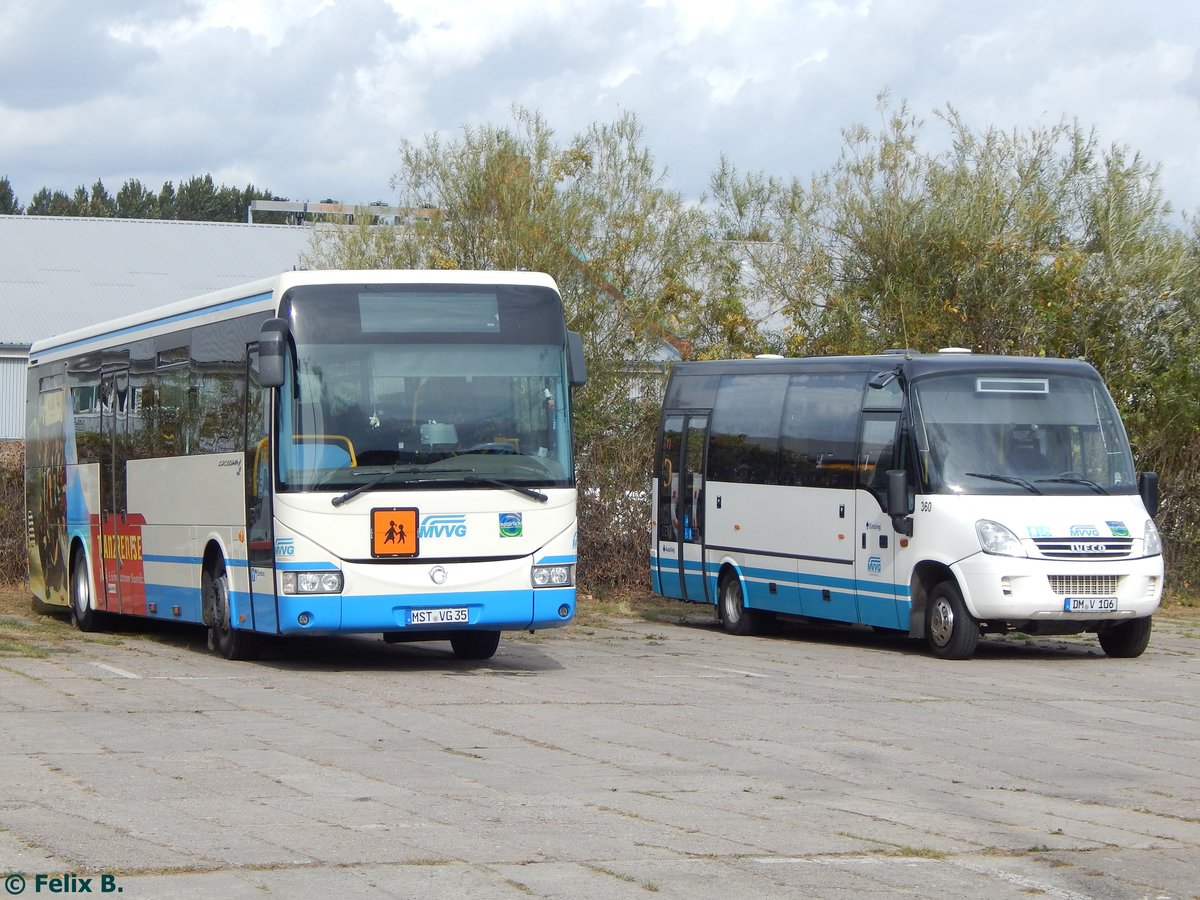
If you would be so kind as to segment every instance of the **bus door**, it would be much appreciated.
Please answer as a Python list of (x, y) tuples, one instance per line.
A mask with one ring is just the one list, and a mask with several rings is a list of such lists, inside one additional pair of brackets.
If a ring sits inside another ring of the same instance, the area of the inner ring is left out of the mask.
[(133, 612), (122, 608), (121, 600), (124, 562), (122, 550), (129, 542), (122, 540), (128, 513), (126, 470), (129, 404), (129, 372), (127, 367), (106, 371), (102, 374), (100, 389), (101, 429), (99, 554), (102, 578), (96, 596), (98, 607), (113, 612)]
[(901, 629), (896, 600), (895, 556), (897, 536), (886, 508), (887, 484), (887, 471), (900, 465), (895, 453), (900, 412), (868, 412), (863, 415), (860, 434), (857, 473), (855, 564), (855, 578), (858, 621), (864, 624), (894, 629)]
[(658, 498), (656, 543), (657, 575), (662, 595), (696, 602), (711, 602), (703, 572), (704, 505), (704, 453), (708, 437), (709, 415), (705, 413), (669, 414), (663, 419), (661, 456), (659, 460), (656, 485)]
[(271, 390), (260, 386), (258, 371), (258, 352), (256, 347), (250, 347), (248, 355), (245, 450), (245, 473), (247, 541), (251, 608), (249, 620), (255, 630), (273, 632), (278, 631), (278, 622), (275, 589), (275, 554), (273, 536), (273, 486), (269, 421)]

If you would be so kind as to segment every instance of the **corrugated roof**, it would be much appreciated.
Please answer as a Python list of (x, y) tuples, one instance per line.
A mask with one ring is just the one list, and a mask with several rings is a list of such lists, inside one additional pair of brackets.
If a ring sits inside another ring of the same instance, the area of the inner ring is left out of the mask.
[(37, 216), (0, 216), (0, 346), (27, 346), (36, 340), (98, 322), (291, 270), (310, 247), (309, 227), (171, 221)]

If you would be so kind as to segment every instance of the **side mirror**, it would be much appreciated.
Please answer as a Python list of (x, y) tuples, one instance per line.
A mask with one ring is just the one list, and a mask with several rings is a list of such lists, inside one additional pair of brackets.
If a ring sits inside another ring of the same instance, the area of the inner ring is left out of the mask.
[(265, 320), (260, 329), (258, 355), (259, 378), (261, 386), (268, 388), (278, 388), (284, 383), (285, 373), (285, 355), (287, 351), (287, 338), (288, 328), (286, 320), (279, 318)]
[(893, 527), (897, 533), (909, 536), (913, 536), (913, 522), (911, 514), (906, 470), (887, 470), (887, 494), (888, 510), (891, 516)]
[(581, 335), (577, 332), (567, 331), (568, 357), (568, 370), (570, 387), (580, 387), (586, 384), (587, 378), (586, 366)]
[(1149, 516), (1153, 519), (1157, 514), (1159, 505), (1158, 476), (1156, 472), (1143, 472), (1138, 474), (1138, 485), (1140, 494)]

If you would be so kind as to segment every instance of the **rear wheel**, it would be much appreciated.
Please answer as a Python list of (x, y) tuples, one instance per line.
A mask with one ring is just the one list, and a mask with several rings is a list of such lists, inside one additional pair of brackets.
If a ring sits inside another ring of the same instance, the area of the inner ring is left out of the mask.
[(71, 556), (69, 581), (70, 580), (71, 618), (81, 632), (91, 632), (99, 630), (102, 624), (103, 614), (93, 608), (91, 588), (85, 552), (80, 548), (76, 547)]
[(476, 630), (455, 632), (450, 639), (451, 647), (456, 657), (463, 659), (482, 660), (491, 658), (497, 651), (500, 638), (500, 631)]
[(202, 591), (204, 608), (211, 610), (211, 620), (209, 632), (209, 647), (229, 660), (249, 660), (257, 658), (260, 649), (258, 635), (248, 631), (233, 628), (227, 571), (222, 564), (218, 571), (210, 571), (207, 567), (202, 574)]
[(719, 590), (719, 613), (723, 627), (729, 633), (743, 636), (755, 634), (759, 630), (761, 623), (761, 612), (746, 608), (740, 579), (734, 575), (727, 575), (721, 582)]
[(926, 636), (928, 645), (934, 656), (944, 659), (968, 659), (974, 654), (979, 638), (979, 623), (967, 610), (957, 585), (951, 581), (944, 581), (937, 585), (931, 595), (926, 613)]
[(1098, 640), (1107, 656), (1117, 658), (1134, 658), (1140, 656), (1147, 648), (1152, 628), (1152, 617), (1142, 617), (1108, 627), (1098, 633)]

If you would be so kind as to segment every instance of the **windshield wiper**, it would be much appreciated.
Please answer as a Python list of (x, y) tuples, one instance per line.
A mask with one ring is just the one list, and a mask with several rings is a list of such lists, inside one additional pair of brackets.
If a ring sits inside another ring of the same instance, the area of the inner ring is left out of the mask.
[(548, 502), (548, 495), (536, 490), (504, 481), (475, 475), (467, 475), (463, 480), (469, 484), (486, 484), (514, 491), (543, 503)]
[(1040, 483), (1044, 482), (1053, 483), (1080, 484), (1088, 487), (1098, 494), (1108, 495), (1109, 491), (1095, 481), (1081, 477), (1056, 477), (1054, 478), (1040, 478), (1035, 480)]
[(392, 476), (400, 474), (426, 473), (431, 474), (452, 473), (456, 474), (473, 471), (472, 469), (443, 469), (431, 471), (423, 467), (417, 466), (402, 466), (397, 464), (387, 471), (380, 474), (371, 480), (350, 490), (343, 494), (335, 497), (331, 501), (333, 506), (337, 507), (342, 505), (360, 494), (373, 489)]
[(991, 473), (965, 472), (967, 476), (975, 477), (1007, 483), (1022, 487), (1034, 494), (1041, 495), (1042, 493), (1037, 487), (1025, 479), (1013, 476)]

